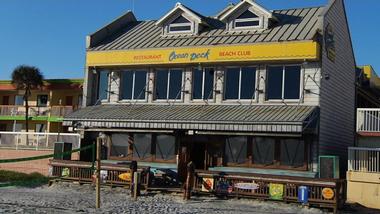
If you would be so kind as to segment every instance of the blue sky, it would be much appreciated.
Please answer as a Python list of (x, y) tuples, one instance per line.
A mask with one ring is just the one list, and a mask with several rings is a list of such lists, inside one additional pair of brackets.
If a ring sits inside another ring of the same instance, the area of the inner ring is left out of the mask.
[[(85, 59), (85, 36), (93, 32), (134, 7), (131, 0), (0, 0), (0, 79), (9, 79), (12, 71), (17, 65), (26, 64), (38, 66), (47, 78), (82, 78)], [(378, 38), (380, 34), (379, 22), (380, 0), (346, 0), (347, 11), (351, 30), (355, 53), (358, 65), (365, 64), (372, 64), (377, 72), (380, 72), (380, 42)], [(134, 9), (137, 19), (158, 19), (173, 7), (178, 0), (135, 0)], [(181, 0), (182, 3), (205, 15), (213, 15), (226, 6), (229, 2), (238, 2), (238, 0)], [(317, 6), (326, 4), (327, 0), (258, 0), (259, 3), (269, 9), (295, 8), (300, 7)]]

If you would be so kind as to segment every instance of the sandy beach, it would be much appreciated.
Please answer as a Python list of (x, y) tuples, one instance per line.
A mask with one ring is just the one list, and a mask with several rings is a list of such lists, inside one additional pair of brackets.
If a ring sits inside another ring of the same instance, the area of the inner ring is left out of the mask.
[(174, 194), (162, 194), (144, 193), (137, 201), (133, 201), (128, 190), (121, 188), (112, 188), (106, 187), (102, 188), (102, 208), (98, 210), (95, 209), (95, 193), (94, 188), (90, 185), (80, 185), (68, 183), (58, 183), (49, 187), (45, 186), (37, 188), (23, 188), (9, 187), (0, 189), (0, 213), (65, 213), (146, 213), (152, 214), (157, 213), (217, 213), (221, 214), (234, 213), (277, 213), (281, 214), (292, 213), (306, 213), (311, 214), (324, 213), (319, 209), (303, 207), (295, 204), (289, 204), (242, 199), (236, 199), (224, 200), (211, 197), (193, 197), (191, 201), (186, 202), (182, 200), (182, 195)]

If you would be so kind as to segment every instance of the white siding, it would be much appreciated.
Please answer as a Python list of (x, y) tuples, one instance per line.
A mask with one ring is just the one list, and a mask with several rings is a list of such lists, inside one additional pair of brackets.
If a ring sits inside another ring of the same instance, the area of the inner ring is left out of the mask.
[(355, 61), (351, 43), (348, 25), (345, 14), (344, 4), (342, 0), (336, 0), (331, 6), (325, 15), (323, 22), (324, 28), (331, 23), (335, 36), (336, 59), (334, 63), (327, 58), (326, 50), (323, 47), (322, 58), (322, 72), (325, 77), (326, 73), (329, 77), (328, 79), (323, 78), (321, 84), (320, 108), (321, 108), (320, 122), (319, 155), (339, 155), (341, 170), (345, 170), (346, 166), (347, 152), (347, 147), (354, 145), (354, 135), (355, 131), (354, 127), (355, 119)]

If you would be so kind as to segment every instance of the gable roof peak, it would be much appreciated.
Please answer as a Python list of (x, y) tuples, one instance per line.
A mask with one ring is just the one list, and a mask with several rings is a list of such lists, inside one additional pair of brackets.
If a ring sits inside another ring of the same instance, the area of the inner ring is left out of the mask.
[(253, 7), (257, 8), (260, 11), (266, 15), (270, 18), (273, 18), (272, 12), (266, 9), (255, 1), (256, 0), (241, 0), (241, 1), (226, 13), (221, 16), (220, 19), (222, 21), (224, 21), (233, 14), (240, 8), (245, 4), (249, 4)]
[(192, 17), (194, 20), (200, 23), (204, 22), (203, 21), (203, 16), (196, 12), (190, 9), (181, 3), (179, 2), (178, 1), (175, 5), (175, 7), (164, 16), (156, 22), (157, 27), (158, 26), (162, 26), (165, 22), (166, 21), (179, 10), (180, 10)]

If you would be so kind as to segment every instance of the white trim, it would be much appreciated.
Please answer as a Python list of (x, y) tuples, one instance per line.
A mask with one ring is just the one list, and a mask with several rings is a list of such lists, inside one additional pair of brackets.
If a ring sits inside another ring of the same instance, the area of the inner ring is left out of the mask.
[[(232, 27), (235, 29), (245, 29), (260, 28), (262, 25), (262, 18), (258, 17), (259, 18), (251, 18), (239, 19), (235, 19), (233, 22), (234, 26)], [(252, 21), (258, 21), (258, 25), (244, 26), (236, 26), (236, 23), (250, 22), (254, 22)]]
[(46, 135), (63, 136), (76, 136), (80, 137), (81, 135), (77, 133), (59, 133), (43, 132), (44, 133), (36, 132), (0, 132), (0, 134), (10, 134), (15, 135), (19, 134), (32, 135)]
[(221, 21), (225, 21), (225, 20), (239, 9), (244, 3), (248, 3), (249, 4), (256, 9), (260, 11), (264, 14), (270, 18), (272, 18), (273, 15), (272, 14), (270, 11), (264, 8), (258, 4), (250, 0), (243, 0), (232, 9), (221, 17), (220, 19)]
[[(168, 32), (166, 32), (170, 34), (183, 33), (191, 33), (195, 30), (193, 30), (193, 26), (191, 22), (189, 23), (179, 23), (169, 24), (168, 27)], [(172, 26), (173, 27), (190, 27), (190, 29), (188, 30), (175, 31), (171, 31)]]
[(180, 9), (184, 12), (190, 16), (196, 21), (199, 23), (203, 22), (202, 21), (201, 17), (200, 17), (186, 8), (180, 3), (177, 3), (175, 7), (164, 16), (156, 22), (157, 27), (158, 26), (162, 26), (168, 18), (172, 15), (179, 9)]

